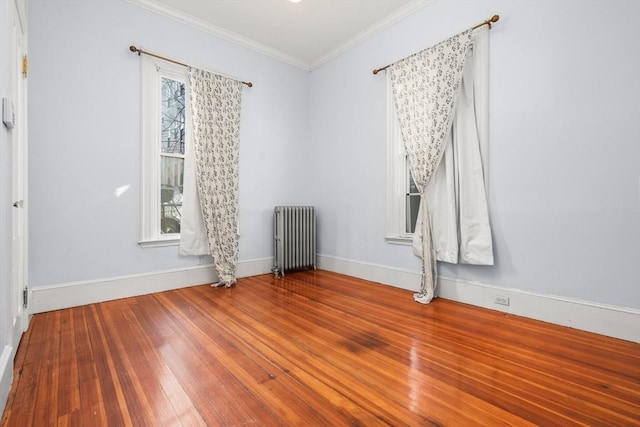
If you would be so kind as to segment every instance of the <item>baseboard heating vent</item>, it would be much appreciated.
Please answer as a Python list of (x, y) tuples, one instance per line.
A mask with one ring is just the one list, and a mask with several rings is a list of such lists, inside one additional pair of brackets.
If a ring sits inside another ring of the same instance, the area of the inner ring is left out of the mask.
[(272, 270), (275, 276), (284, 275), (286, 271), (316, 269), (316, 221), (315, 208), (311, 206), (275, 206), (274, 211), (274, 266)]

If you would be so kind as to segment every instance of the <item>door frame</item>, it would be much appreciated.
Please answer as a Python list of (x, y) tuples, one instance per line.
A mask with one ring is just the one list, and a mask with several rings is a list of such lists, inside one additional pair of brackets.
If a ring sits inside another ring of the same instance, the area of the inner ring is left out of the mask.
[(28, 178), (27, 121), (27, 35), (26, 0), (12, 0), (10, 5), (9, 76), (9, 97), (13, 103), (15, 115), (15, 127), (10, 131), (8, 136), (11, 155), (11, 202), (13, 206), (11, 216), (11, 238), (10, 263), (11, 267), (10, 282), (10, 322), (11, 327), (9, 339), (15, 355), (23, 333), (28, 329), (29, 321), (28, 296), (29, 298), (28, 279), (28, 221), (27, 182)]

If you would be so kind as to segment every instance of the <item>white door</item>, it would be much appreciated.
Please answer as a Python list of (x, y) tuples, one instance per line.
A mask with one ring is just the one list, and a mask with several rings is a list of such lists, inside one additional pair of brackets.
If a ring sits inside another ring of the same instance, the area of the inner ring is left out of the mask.
[(27, 158), (26, 77), (23, 66), (23, 59), (26, 55), (26, 25), (25, 4), (24, 0), (11, 1), (10, 36), (9, 99), (13, 106), (15, 117), (15, 124), (13, 129), (8, 132), (11, 157), (11, 192), (13, 205), (11, 219), (12, 238), (11, 243), (11, 312), (12, 320), (10, 336), (11, 345), (16, 349), (23, 333), (27, 329), (29, 320), (28, 311), (23, 298), (27, 290), (27, 203), (26, 196)]

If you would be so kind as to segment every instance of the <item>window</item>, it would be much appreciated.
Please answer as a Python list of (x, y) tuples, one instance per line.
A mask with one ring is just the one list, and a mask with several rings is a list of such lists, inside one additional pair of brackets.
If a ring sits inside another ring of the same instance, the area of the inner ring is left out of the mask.
[[(463, 129), (470, 129), (474, 124), (476, 132), (458, 132), (458, 139), (452, 134), (453, 151), (458, 152), (451, 161), (455, 163), (464, 157), (464, 162), (474, 162), (474, 167), (465, 169), (465, 186), (472, 175), (474, 182), (484, 181), (479, 187), (474, 184), (473, 190), (465, 190), (465, 206), (481, 206), (473, 212), (486, 212), (486, 199), (478, 197), (467, 200), (470, 195), (487, 194), (488, 182), (489, 101), (488, 94), (488, 28), (484, 27), (475, 31), (472, 47), (472, 60), (468, 58), (464, 72), (467, 89), (472, 88), (472, 100), (470, 102), (468, 89), (465, 103), (458, 105), (455, 119)], [(399, 126), (390, 78), (390, 73), (386, 73), (387, 85), (387, 190), (385, 239), (391, 243), (410, 244), (415, 230), (420, 197), (410, 173)], [(438, 185), (445, 185), (449, 188), (459, 188), (460, 183), (459, 168), (454, 165), (444, 179), (440, 179)], [(431, 221), (446, 221), (452, 216), (439, 215), (439, 220), (433, 215)], [(455, 210), (459, 207), (459, 193), (456, 193)], [(488, 224), (488, 218), (473, 219)], [(468, 106), (461, 110), (461, 105)], [(438, 223), (433, 229), (439, 228)], [(431, 206), (435, 200), (430, 200)]]
[(410, 244), (415, 227), (420, 201), (420, 195), (412, 178), (409, 168), (407, 156), (404, 149), (394, 102), (391, 83), (387, 73), (387, 203), (385, 239), (391, 243)]
[(179, 241), (182, 200), (185, 148), (190, 136), (188, 109), (188, 75), (185, 67), (147, 56), (142, 56), (142, 181), (141, 231), (140, 244), (147, 246), (175, 244)]
[(180, 225), (184, 168), (185, 128), (185, 83), (162, 76), (161, 81), (161, 151), (160, 155), (161, 163), (160, 174), (161, 192), (160, 215), (161, 225), (160, 230), (162, 234), (180, 233)]
[(408, 164), (408, 160), (405, 156), (405, 162), (407, 173), (407, 177), (405, 181), (407, 184), (405, 214), (405, 232), (408, 234), (413, 234), (415, 230), (420, 202), (420, 194), (410, 172)]

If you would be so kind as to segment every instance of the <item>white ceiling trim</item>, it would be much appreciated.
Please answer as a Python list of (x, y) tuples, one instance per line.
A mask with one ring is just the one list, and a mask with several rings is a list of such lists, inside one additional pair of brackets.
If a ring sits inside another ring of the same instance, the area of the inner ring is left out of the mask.
[(172, 8), (149, 0), (126, 0), (131, 3), (147, 10), (219, 37), (278, 60), (305, 70), (310, 71), (309, 64), (294, 57), (248, 38), (227, 30), (220, 28), (202, 20)]
[(435, 0), (414, 0), (392, 14), (377, 22), (377, 23), (348, 40), (343, 43), (336, 48), (312, 63), (308, 68), (312, 70), (318, 67), (345, 52), (366, 40), (419, 10), (433, 2)]
[(246, 37), (222, 28), (178, 10), (151, 0), (126, 0), (129, 2), (144, 9), (221, 38), (301, 69), (310, 71), (320, 66), (403, 19), (429, 4), (435, 0), (414, 0), (378, 22), (340, 45), (319, 59), (310, 64), (295, 57)]

